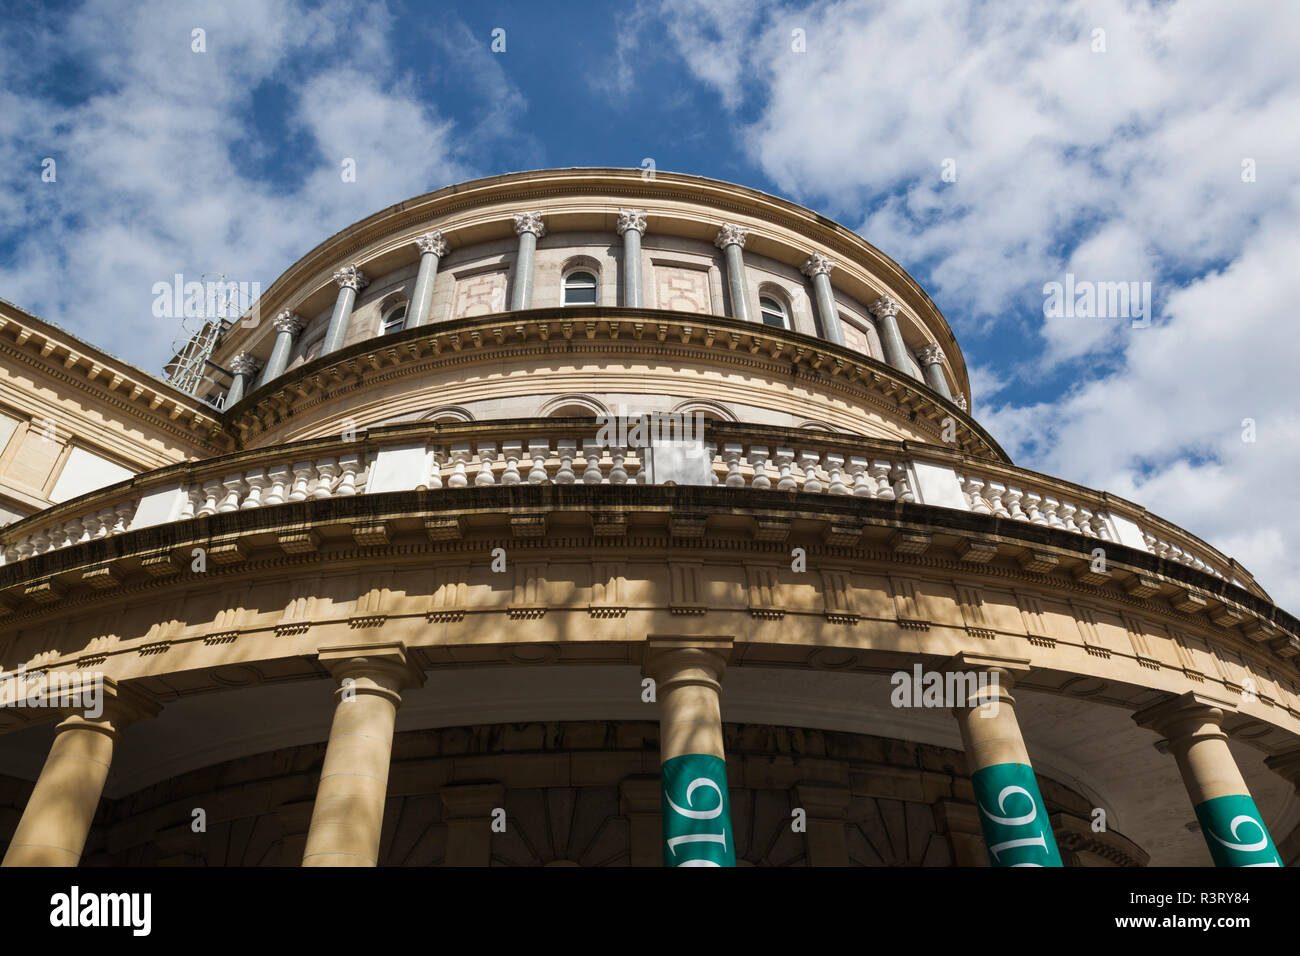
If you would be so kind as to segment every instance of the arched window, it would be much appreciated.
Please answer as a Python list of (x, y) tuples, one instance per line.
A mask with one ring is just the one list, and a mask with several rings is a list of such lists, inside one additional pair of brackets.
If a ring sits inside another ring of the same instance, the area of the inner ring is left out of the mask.
[(597, 303), (597, 279), (593, 273), (579, 270), (569, 273), (564, 280), (564, 289), (563, 304), (568, 305), (589, 304), (593, 305)]
[(780, 301), (771, 296), (760, 296), (759, 302), (762, 324), (784, 329), (789, 329), (789, 320), (786, 308)]
[(402, 330), (405, 326), (407, 307), (405, 303), (401, 303), (384, 312), (381, 322), (381, 336)]

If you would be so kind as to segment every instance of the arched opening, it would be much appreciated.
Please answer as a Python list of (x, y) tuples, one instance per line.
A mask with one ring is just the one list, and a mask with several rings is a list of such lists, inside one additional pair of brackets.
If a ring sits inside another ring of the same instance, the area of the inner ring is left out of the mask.
[(405, 326), (407, 314), (407, 303), (403, 301), (390, 307), (382, 314), (380, 332), (381, 336), (402, 330)]
[(564, 277), (563, 292), (563, 305), (597, 305), (598, 284), (596, 275), (585, 269), (580, 269), (569, 273)]
[(790, 329), (789, 310), (783, 301), (771, 294), (764, 294), (759, 297), (759, 310), (762, 323), (769, 326), (788, 330)]

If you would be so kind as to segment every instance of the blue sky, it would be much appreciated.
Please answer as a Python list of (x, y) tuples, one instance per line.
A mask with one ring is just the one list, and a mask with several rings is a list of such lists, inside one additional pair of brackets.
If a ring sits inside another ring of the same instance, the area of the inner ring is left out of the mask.
[[(221, 3), (9, 2), (0, 34), (0, 295), (155, 373), (180, 330), (150, 313), (153, 283), (213, 271), (267, 286), (289, 264), (337, 229), (395, 202), (463, 179), (521, 169), (562, 166), (655, 166), (734, 181), (796, 200), (858, 231), (914, 274), (952, 322), (972, 372), (973, 413), (1021, 464), (1132, 498), (1239, 558), (1284, 606), (1300, 609), (1300, 585), (1285, 543), (1300, 534), (1300, 404), (1296, 397), (1300, 174), (1296, 125), (1300, 94), (1293, 63), (1300, 8), (1283, 0), (1236, 3), (1026, 0), (1017, 4), (856, 0), (786, 3), (763, 0), (630, 0), (620, 3), (367, 3), (230, 0)], [(1069, 273), (1084, 281), (1152, 283), (1153, 321), (1045, 316), (1043, 287)], [(357, 182), (342, 182), (342, 159), (356, 159)], [(55, 160), (56, 181), (41, 181), (44, 159)], [(205, 30), (205, 52), (193, 52), (193, 29)], [(491, 51), (495, 29), (505, 30), (505, 52)], [(1242, 441), (1244, 419), (1255, 422), (1255, 442)]]

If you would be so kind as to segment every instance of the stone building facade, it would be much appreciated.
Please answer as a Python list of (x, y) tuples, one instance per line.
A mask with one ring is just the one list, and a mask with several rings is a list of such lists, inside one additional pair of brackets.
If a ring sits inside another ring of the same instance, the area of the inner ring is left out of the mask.
[(1135, 503), (1017, 467), (974, 418), (963, 354), (939, 309), (908, 274), (863, 238), (791, 203), (747, 188), (686, 175), (578, 168), (495, 176), (416, 197), (350, 226), (298, 260), (222, 338), (212, 358), (225, 374), (191, 397), (7, 303), (0, 303), (0, 501), (10, 522), (0, 530), (0, 839), (7, 865), (1289, 865), (1300, 855), (1300, 627), (1235, 560)]

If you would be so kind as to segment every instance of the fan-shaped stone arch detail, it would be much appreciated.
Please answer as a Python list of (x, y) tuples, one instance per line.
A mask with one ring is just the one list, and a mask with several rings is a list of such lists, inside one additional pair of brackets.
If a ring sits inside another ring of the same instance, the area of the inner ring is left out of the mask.
[(549, 398), (542, 402), (536, 413), (538, 417), (597, 417), (610, 414), (607, 406), (594, 396), (580, 393), (568, 393)]
[(437, 407), (421, 414), (418, 420), (423, 421), (444, 422), (448, 423), (457, 422), (475, 422), (475, 416), (467, 409), (461, 406), (451, 405)]
[(710, 420), (732, 422), (738, 422), (739, 418), (730, 407), (722, 403), (708, 400), (689, 399), (679, 403), (672, 408), (671, 412), (677, 414), (690, 414), (701, 413)]

